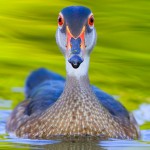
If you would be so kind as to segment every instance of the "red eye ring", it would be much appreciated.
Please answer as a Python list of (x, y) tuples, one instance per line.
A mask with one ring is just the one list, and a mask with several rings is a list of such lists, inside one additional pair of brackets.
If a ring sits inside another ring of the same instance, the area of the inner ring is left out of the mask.
[(59, 15), (58, 20), (58, 24), (61, 28), (62, 27), (64, 23), (64, 19), (63, 19), (62, 15)]
[(88, 24), (90, 27), (94, 26), (94, 19), (93, 15), (91, 15), (88, 20)]

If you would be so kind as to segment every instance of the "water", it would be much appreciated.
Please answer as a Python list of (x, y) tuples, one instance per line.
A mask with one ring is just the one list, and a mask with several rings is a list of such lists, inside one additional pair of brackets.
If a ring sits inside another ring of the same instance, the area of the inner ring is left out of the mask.
[[(8, 110), (4, 109), (5, 110), (0, 110), (0, 149), (40, 149), (59, 150), (117, 150), (121, 149), (124, 150), (135, 150), (133, 149), (142, 150), (149, 150), (150, 148), (150, 130), (142, 130), (141, 133), (141, 139), (139, 140), (126, 140), (110, 139), (106, 141), (89, 141), (85, 142), (81, 141), (75, 142), (70, 142), (58, 140), (38, 140), (24, 139), (18, 138), (12, 135), (7, 135), (5, 131), (5, 127), (6, 121), (12, 110)], [(150, 107), (150, 105), (142, 104), (139, 108), (138, 110), (133, 111), (133, 113), (140, 124), (150, 121), (150, 119), (147, 115)], [(11, 101), (0, 100), (1, 101), (0, 106), (2, 109), (2, 106), (8, 109), (11, 103)]]

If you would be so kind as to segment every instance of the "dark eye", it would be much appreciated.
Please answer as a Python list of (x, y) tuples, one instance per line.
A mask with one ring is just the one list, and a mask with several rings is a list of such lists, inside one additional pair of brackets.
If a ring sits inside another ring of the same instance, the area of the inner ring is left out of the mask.
[(58, 20), (58, 24), (60, 27), (64, 24), (64, 20), (62, 16), (63, 15), (59, 15)]
[(90, 27), (94, 26), (94, 19), (93, 15), (91, 15), (88, 20), (88, 23)]

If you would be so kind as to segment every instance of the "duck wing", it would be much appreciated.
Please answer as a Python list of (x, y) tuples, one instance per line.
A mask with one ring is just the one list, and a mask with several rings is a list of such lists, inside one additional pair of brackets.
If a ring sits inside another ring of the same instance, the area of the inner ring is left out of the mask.
[(59, 97), (63, 91), (65, 83), (65, 79), (61, 76), (57, 74), (47, 70), (43, 68), (41, 68), (35, 71), (30, 74), (26, 81), (25, 89), (26, 99), (30, 101), (25, 110), (25, 114), (29, 116), (34, 113), (39, 113), (44, 111), (54, 103)]
[(114, 116), (121, 118), (125, 118), (129, 119), (129, 113), (125, 107), (118, 101), (116, 100), (110, 95), (101, 90), (94, 86), (92, 86), (92, 89), (98, 99), (103, 106)]
[(137, 133), (139, 136), (139, 137), (141, 136), (139, 127), (137, 123), (135, 118), (134, 118), (133, 114), (128, 112), (126, 108), (118, 101), (113, 98), (113, 97), (101, 90), (94, 86), (92, 86), (92, 89), (98, 99), (103, 106), (108, 110), (111, 115), (115, 118), (119, 119), (122, 124), (123, 125), (130, 126), (132, 124), (136, 128), (137, 132)]

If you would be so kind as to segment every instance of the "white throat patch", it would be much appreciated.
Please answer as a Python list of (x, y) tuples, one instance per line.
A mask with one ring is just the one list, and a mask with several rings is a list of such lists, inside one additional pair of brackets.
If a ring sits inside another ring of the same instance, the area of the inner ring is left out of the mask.
[(79, 77), (84, 76), (88, 74), (89, 62), (89, 58), (90, 60), (89, 56), (86, 55), (84, 58), (84, 61), (80, 64), (79, 68), (76, 69), (72, 67), (73, 66), (69, 63), (67, 57), (66, 60), (66, 67), (67, 75), (76, 77), (77, 78), (81, 78)]

